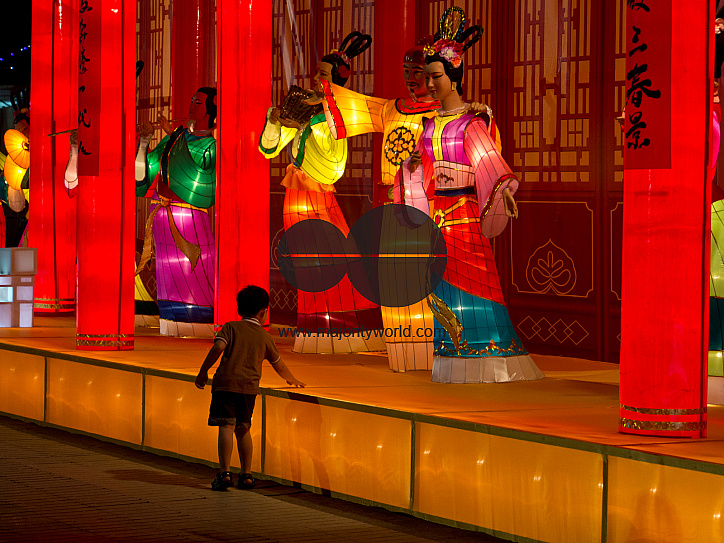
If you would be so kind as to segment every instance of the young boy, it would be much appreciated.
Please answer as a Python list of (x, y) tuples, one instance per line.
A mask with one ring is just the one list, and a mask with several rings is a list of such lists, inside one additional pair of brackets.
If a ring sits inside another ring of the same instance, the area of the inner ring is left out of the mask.
[(238, 486), (245, 489), (254, 488), (255, 480), (251, 474), (252, 440), (249, 432), (256, 396), (259, 392), (262, 361), (267, 359), (275, 370), (290, 386), (305, 387), (304, 383), (297, 380), (282, 360), (271, 336), (261, 325), (268, 316), (269, 296), (265, 289), (250, 285), (241, 290), (237, 296), (237, 310), (243, 320), (227, 322), (217, 334), (215, 340), (200, 369), (195, 381), (196, 387), (203, 389), (208, 381), (208, 371), (223, 353), (219, 367), (214, 376), (212, 386), (212, 397), (208, 422), (209, 426), (219, 426), (218, 447), (220, 470), (211, 485), (213, 490), (225, 490), (233, 485), (230, 468), (235, 433), (242, 470)]

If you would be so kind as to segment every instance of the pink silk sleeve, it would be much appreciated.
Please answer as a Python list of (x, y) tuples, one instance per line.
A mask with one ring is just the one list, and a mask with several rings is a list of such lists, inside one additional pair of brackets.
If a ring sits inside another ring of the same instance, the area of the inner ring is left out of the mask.
[(422, 144), (422, 137), (417, 142), (416, 150), (421, 154), (422, 162), (417, 168), (414, 173), (409, 171), (410, 157), (406, 159), (398, 170), (395, 179), (393, 192), (395, 204), (404, 204), (417, 209), (429, 216), (429, 202), (427, 196), (426, 191), (431, 180), (431, 174), (433, 167), (432, 161), (428, 156)]
[(469, 124), (466, 130), (464, 144), (465, 153), (474, 169), (476, 182), (476, 189), (481, 218), (482, 234), (489, 238), (499, 235), (504, 229), (507, 224), (508, 218), (506, 214), (502, 197), (503, 190), (507, 188), (514, 194), (517, 190), (519, 182), (498, 150), (495, 142), (488, 132), (483, 121), (475, 119)]

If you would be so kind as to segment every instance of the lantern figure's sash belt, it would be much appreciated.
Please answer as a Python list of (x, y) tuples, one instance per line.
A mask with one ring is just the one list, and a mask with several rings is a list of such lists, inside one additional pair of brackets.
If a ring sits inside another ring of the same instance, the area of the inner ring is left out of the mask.
[(146, 223), (144, 238), (144, 242), (141, 259), (136, 271), (136, 276), (140, 273), (152, 257), (154, 240), (153, 237), (153, 219), (160, 209), (166, 209), (170, 228), (174, 241), (179, 249), (191, 263), (191, 269), (194, 269), (201, 253), (199, 246), (184, 239), (179, 230), (175, 222), (174, 216), (170, 208), (173, 207), (189, 209), (208, 213), (207, 209), (201, 208), (182, 202), (176, 202), (161, 196), (159, 200), (154, 199), (150, 202), (158, 204), (152, 211), (149, 216)]

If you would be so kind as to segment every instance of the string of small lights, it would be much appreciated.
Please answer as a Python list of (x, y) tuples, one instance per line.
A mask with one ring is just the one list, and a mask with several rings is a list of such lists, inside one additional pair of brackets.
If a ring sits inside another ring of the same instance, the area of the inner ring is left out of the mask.
[(16, 54), (20, 55), (22, 53), (30, 50), (30, 45), (28, 45), (23, 47), (18, 50), (7, 53), (0, 54), (0, 63), (0, 67), (4, 67), (5, 63), (9, 62), (11, 64), (8, 69), (14, 69), (12, 63)]

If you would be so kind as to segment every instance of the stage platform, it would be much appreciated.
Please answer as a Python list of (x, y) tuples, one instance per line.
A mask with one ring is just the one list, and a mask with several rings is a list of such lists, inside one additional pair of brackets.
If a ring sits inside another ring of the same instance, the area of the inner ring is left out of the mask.
[[(724, 542), (724, 406), (708, 407), (708, 438), (699, 440), (640, 437), (618, 433), (618, 365), (578, 359), (532, 355), (547, 378), (538, 381), (497, 384), (432, 384), (430, 371), (392, 373), (383, 354), (303, 355), (291, 353), (291, 339), (282, 338), (271, 328), (284, 359), (307, 389), (292, 389), (266, 364), (252, 427), (255, 452), (253, 471), (266, 478), (448, 524), (484, 531), (513, 541), (588, 542)], [(197, 390), (192, 382), (212, 340), (159, 337), (153, 329), (138, 328), (133, 352), (76, 352), (74, 318), (36, 317), (34, 329), (0, 329), (0, 412), (143, 449), (214, 465), (216, 461), (216, 430), (206, 425), (210, 390)]]

